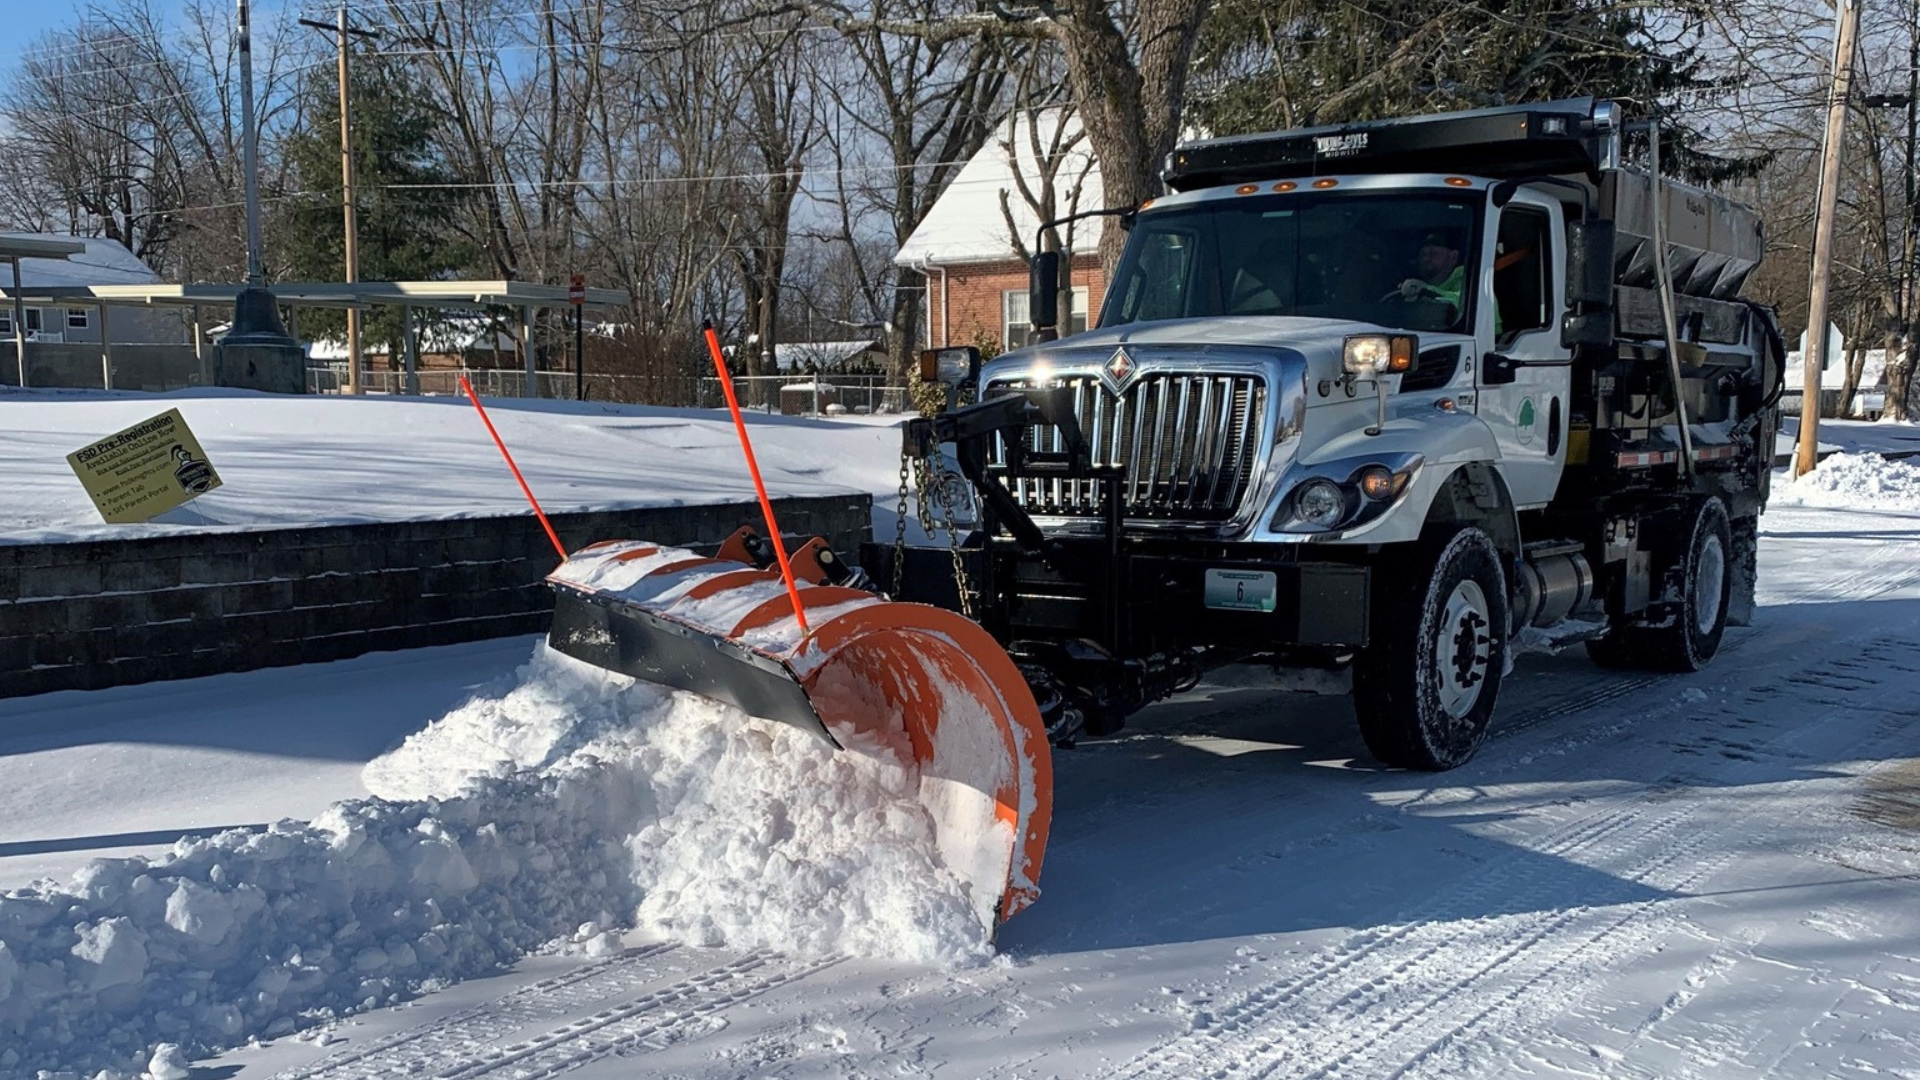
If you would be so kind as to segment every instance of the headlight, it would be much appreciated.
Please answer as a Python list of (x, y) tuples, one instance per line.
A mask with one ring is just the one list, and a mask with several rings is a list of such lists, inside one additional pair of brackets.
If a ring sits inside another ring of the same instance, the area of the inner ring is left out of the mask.
[(1295, 511), (1299, 519), (1309, 524), (1323, 528), (1333, 528), (1344, 515), (1346, 501), (1343, 493), (1337, 485), (1327, 480), (1313, 480), (1302, 486), (1295, 494)]
[(1361, 377), (1408, 372), (1415, 367), (1418, 350), (1416, 337), (1408, 335), (1353, 335), (1344, 340), (1343, 368), (1348, 374)]
[(959, 386), (977, 381), (981, 362), (980, 352), (975, 346), (924, 350), (920, 355), (920, 370), (922, 382), (943, 383), (950, 386)]

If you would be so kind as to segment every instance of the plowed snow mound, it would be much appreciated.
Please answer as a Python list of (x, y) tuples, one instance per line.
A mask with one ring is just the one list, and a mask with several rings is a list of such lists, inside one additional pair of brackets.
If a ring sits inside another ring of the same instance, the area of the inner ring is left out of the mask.
[(339, 803), (315, 819), (179, 842), (167, 857), (96, 860), (64, 887), (37, 886), (0, 895), (0, 1080), (36, 1074), (138, 1076), (165, 1043), (193, 1057), (391, 1003), (437, 985), (492, 972), (539, 948), (570, 939), (591, 953), (618, 946), (605, 927), (635, 922), (681, 942), (883, 957), (949, 966), (982, 962), (991, 948), (958, 880), (938, 864), (929, 821), (910, 791), (910, 773), (887, 754), (839, 753), (792, 729), (760, 723), (706, 701), (604, 673), (541, 646), (526, 667), (369, 766), (368, 784), (383, 797)]
[(1770, 502), (1776, 505), (1822, 508), (1920, 512), (1920, 468), (1903, 461), (1889, 460), (1876, 454), (1839, 453), (1822, 460), (1812, 472), (1774, 490)]
[(497, 696), (475, 698), (366, 768), (369, 789), (389, 798), (418, 800), (459, 794), (478, 778), (604, 764), (632, 780), (634, 815), (619, 838), (631, 853), (638, 925), (686, 943), (893, 958), (946, 966), (980, 961), (991, 947), (958, 878), (939, 865), (930, 820), (916, 798), (913, 773), (885, 749), (839, 753), (797, 729), (752, 719), (717, 703), (607, 673), (540, 646), (515, 687)]

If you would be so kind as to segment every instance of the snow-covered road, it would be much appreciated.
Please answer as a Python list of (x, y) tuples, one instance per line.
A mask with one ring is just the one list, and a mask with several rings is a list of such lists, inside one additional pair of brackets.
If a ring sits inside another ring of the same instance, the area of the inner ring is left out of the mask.
[[(578, 677), (529, 637), (0, 704), (0, 1080), (52, 1064), (118, 1069), (162, 1039), (213, 1046), (274, 1037), (194, 1063), (218, 1077), (869, 1077), (1764, 1077), (1920, 1076), (1920, 470), (1840, 461), (1773, 501), (1761, 544), (1761, 610), (1702, 675), (1610, 675), (1572, 653), (1521, 657), (1487, 745), (1469, 766), (1441, 776), (1378, 771), (1364, 752), (1343, 698), (1298, 696), (1232, 676), (1140, 714), (1124, 737), (1056, 754), (1056, 811), (1040, 903), (1002, 928), (996, 960), (948, 924), (913, 814), (891, 814), (885, 770), (614, 679)], [(231, 483), (198, 517), (232, 526), (393, 512), (464, 513), (517, 500), (463, 413), (435, 402), (321, 402), (319, 411), (266, 419), (366, 441), (385, 431), (430, 432), (437, 468), (316, 480), (257, 433), (250, 398), (186, 399)], [(555, 499), (597, 506), (692, 493), (733, 469), (719, 421), (541, 404), (503, 418), (537, 473), (568, 477), (581, 447), (675, 432), (672, 457), (622, 452), (622, 466), (560, 484)], [(31, 497), (0, 512), (15, 538), (93, 536), (60, 454), (148, 402), (107, 397), (17, 404)], [(889, 432), (769, 419), (755, 429), (796, 468), (781, 482), (887, 492)], [(172, 848), (175, 862), (96, 865), (75, 893), (17, 888), (105, 857), (157, 859)], [(540, 772), (467, 801), (438, 801), (470, 770), (502, 776), (518, 765)], [(537, 956), (520, 953), (585, 918), (597, 924)], [(628, 921), (638, 886), (640, 929), (612, 936), (599, 923)], [(327, 808), (374, 792), (415, 801)], [(630, 475), (633, 460), (683, 476)], [(252, 831), (173, 845), (233, 825)]]
[[(1221, 685), (1147, 711), (1127, 736), (1056, 755), (1058, 808), (1041, 903), (1003, 928), (999, 961), (955, 971), (872, 959), (679, 946), (631, 933), (617, 955), (533, 956), (511, 971), (206, 1062), (244, 1078), (501, 1077), (834, 1077), (920, 1075), (1018, 1077), (1755, 1077), (1920, 1076), (1920, 515), (1782, 509), (1767, 514), (1760, 615), (1701, 676), (1607, 675), (1576, 654), (1522, 658), (1489, 744), (1470, 766), (1438, 777), (1370, 769), (1343, 701)], [(423, 685), (457, 685), (464, 657), (453, 652)], [(350, 687), (312, 684), (311, 716)]]

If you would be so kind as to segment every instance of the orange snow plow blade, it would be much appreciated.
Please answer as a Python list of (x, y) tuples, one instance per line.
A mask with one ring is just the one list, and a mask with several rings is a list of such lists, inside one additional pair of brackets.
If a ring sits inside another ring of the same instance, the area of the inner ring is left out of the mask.
[[(796, 591), (812, 633), (803, 635), (780, 573), (728, 558), (705, 558), (683, 550), (622, 541), (599, 543), (574, 554), (547, 578), (557, 594), (550, 646), (598, 667), (723, 701), (751, 715), (801, 726), (836, 747), (871, 753), (907, 752), (917, 767), (919, 799), (931, 816), (942, 861), (967, 883), (982, 921), (994, 927), (1034, 901), (1051, 816), (1052, 778), (1047, 738), (1036, 704), (1016, 665), (984, 629), (957, 614), (925, 605), (893, 602), (864, 590), (802, 581)], [(723, 556), (740, 550), (730, 541)]]

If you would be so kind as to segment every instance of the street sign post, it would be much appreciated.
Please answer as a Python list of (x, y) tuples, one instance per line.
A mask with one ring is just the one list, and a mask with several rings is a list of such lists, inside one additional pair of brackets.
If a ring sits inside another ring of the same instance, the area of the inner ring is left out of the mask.
[(576, 273), (571, 275), (568, 294), (569, 303), (573, 306), (575, 327), (575, 347), (574, 364), (576, 376), (576, 400), (584, 400), (583, 335), (583, 308), (585, 300), (585, 274)]

